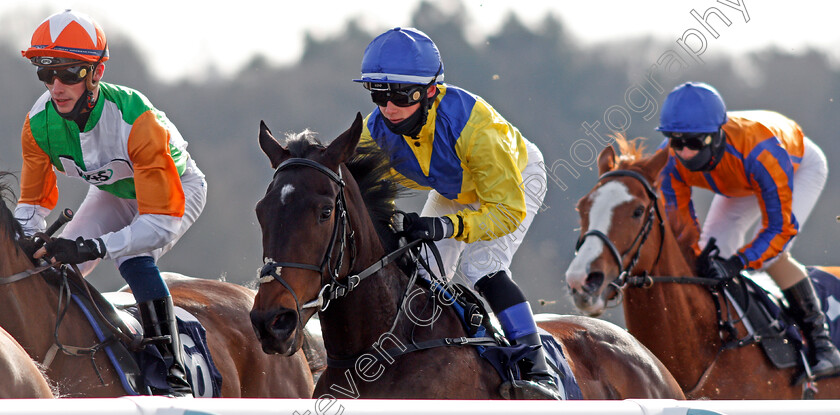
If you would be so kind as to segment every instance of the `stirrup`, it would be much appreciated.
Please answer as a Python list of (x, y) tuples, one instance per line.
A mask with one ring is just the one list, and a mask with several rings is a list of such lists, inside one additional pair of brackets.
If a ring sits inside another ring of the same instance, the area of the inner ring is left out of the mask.
[(563, 400), (562, 396), (560, 396), (556, 388), (553, 384), (548, 382), (544, 383), (526, 380), (512, 380), (503, 382), (499, 388), (499, 392), (504, 399), (529, 400)]

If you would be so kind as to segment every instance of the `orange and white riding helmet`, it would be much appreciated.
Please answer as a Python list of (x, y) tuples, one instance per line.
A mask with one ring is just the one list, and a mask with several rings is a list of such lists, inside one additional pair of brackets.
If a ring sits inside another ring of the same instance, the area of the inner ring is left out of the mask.
[(36, 29), (31, 38), (31, 46), (26, 50), (21, 52), (23, 57), (31, 60), (33, 64), (41, 66), (63, 65), (65, 62), (80, 61), (95, 63), (107, 61), (109, 56), (105, 34), (101, 27), (90, 17), (84, 14), (68, 9), (62, 12), (55, 13), (44, 20)]

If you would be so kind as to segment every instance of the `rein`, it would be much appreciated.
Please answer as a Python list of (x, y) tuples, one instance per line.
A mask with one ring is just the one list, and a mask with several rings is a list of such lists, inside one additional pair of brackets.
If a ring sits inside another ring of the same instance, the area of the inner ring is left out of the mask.
[[(619, 268), (620, 272), (616, 280), (610, 283), (619, 294), (631, 271), (635, 266), (640, 256), (642, 247), (647, 239), (652, 228), (654, 221), (658, 219), (660, 238), (660, 247), (653, 265), (657, 264), (661, 256), (664, 243), (664, 222), (659, 207), (657, 194), (654, 188), (641, 173), (631, 170), (614, 170), (603, 174), (599, 177), (598, 181), (611, 177), (629, 177), (637, 180), (643, 185), (652, 204), (648, 208), (648, 215), (641, 229), (627, 250), (622, 255), (608, 236), (598, 230), (590, 230), (582, 235), (577, 242), (575, 249), (575, 255), (588, 237), (594, 236), (601, 240), (609, 249)], [(623, 267), (624, 259), (630, 252), (635, 245), (636, 249), (627, 266)]]
[[(594, 236), (598, 238), (608, 247), (611, 254), (617, 263), (621, 271), (618, 277), (610, 285), (620, 296), (625, 286), (648, 289), (656, 282), (665, 283), (690, 284), (705, 286), (709, 291), (715, 304), (718, 329), (722, 343), (711, 363), (705, 369), (695, 385), (685, 393), (690, 395), (700, 390), (705, 383), (723, 351), (755, 343), (758, 339), (751, 337), (739, 339), (735, 325), (740, 319), (730, 320), (724, 318), (722, 302), (726, 307), (727, 315), (732, 315), (727, 302), (723, 297), (723, 286), (735, 278), (719, 279), (695, 276), (652, 276), (646, 271), (641, 275), (630, 275), (631, 271), (635, 266), (640, 256), (642, 246), (647, 239), (654, 220), (658, 220), (660, 235), (660, 243), (656, 259), (651, 266), (655, 266), (661, 257), (664, 244), (664, 221), (658, 206), (658, 196), (654, 188), (642, 174), (631, 170), (613, 170), (600, 176), (598, 181), (611, 177), (630, 177), (635, 179), (643, 185), (652, 203), (648, 210), (648, 216), (642, 228), (625, 253), (620, 253), (614, 243), (603, 232), (596, 230), (591, 230), (583, 234), (578, 241), (575, 250), (575, 254), (588, 236)], [(636, 250), (627, 266), (622, 268), (624, 258), (628, 255), (635, 245)], [(740, 281), (740, 285), (744, 285), (744, 281)], [(620, 303), (619, 299), (616, 304)]]
[[(320, 163), (313, 160), (301, 158), (290, 158), (279, 165), (274, 173), (275, 177), (282, 170), (290, 166), (302, 166), (312, 168), (324, 174), (339, 186), (339, 191), (336, 197), (336, 214), (340, 219), (335, 222), (331, 239), (324, 257), (320, 266), (293, 262), (267, 260), (258, 272), (258, 283), (263, 284), (275, 280), (281, 283), (292, 295), (295, 300), (300, 327), (301, 310), (316, 308), (322, 312), (326, 310), (332, 300), (348, 296), (363, 280), (373, 275), (403, 255), (422, 245), (429, 247), (443, 272), (439, 253), (433, 242), (416, 239), (387, 254), (357, 274), (348, 275), (346, 284), (340, 283), (338, 279), (342, 264), (346, 239), (350, 240), (351, 254), (351, 261), (348, 269), (352, 270), (355, 260), (354, 231), (350, 228), (348, 211), (344, 193), (345, 183), (342, 178), (340, 168), (337, 174)], [(323, 282), (325, 269), (329, 266), (339, 233), (342, 235), (336, 266), (328, 273), (330, 281), (323, 284), (316, 298), (301, 305), (296, 294), (288, 282), (281, 276), (283, 267), (306, 269), (319, 272)], [(385, 351), (389, 359), (415, 351), (444, 346), (456, 346), (465, 345), (486, 346), (497, 345), (495, 339), (488, 337), (473, 338), (457, 337), (438, 339), (420, 342), (413, 342), (408, 346), (395, 348)], [(338, 359), (327, 356), (328, 366), (335, 367), (353, 367), (358, 357)], [(403, 308), (405, 299), (417, 276), (416, 270), (407, 285), (398, 310)], [(431, 276), (436, 275), (419, 255), (415, 255)], [(389, 332), (393, 332), (399, 318), (400, 310)]]
[[(359, 280), (349, 278), (346, 285), (337, 280), (343, 264), (345, 246), (350, 245), (350, 257), (349, 269), (353, 268), (356, 253), (354, 233), (350, 227), (344, 192), (345, 184), (342, 178), (340, 167), (337, 174), (323, 165), (313, 160), (302, 158), (290, 158), (279, 165), (275, 170), (274, 177), (281, 171), (291, 166), (302, 166), (312, 168), (325, 175), (340, 187), (335, 202), (337, 219), (334, 224), (332, 235), (323, 259), (319, 266), (294, 262), (275, 261), (268, 258), (257, 274), (259, 284), (277, 280), (293, 295), (299, 316), (302, 309), (317, 307), (322, 311), (326, 310), (331, 300), (345, 296), (358, 285)], [(323, 286), (316, 299), (312, 300), (300, 305), (298, 297), (292, 288), (281, 276), (282, 267), (305, 269), (318, 272), (323, 281), (326, 270), (331, 281)], [(339, 251), (334, 269), (329, 269), (336, 243), (341, 233)]]

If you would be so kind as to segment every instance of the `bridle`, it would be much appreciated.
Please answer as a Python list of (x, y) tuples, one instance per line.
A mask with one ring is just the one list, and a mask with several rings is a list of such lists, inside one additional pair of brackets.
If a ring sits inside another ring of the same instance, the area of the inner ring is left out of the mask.
[[(638, 172), (631, 170), (613, 170), (600, 176), (598, 181), (611, 177), (629, 177), (637, 180), (643, 185), (651, 202), (647, 209), (648, 214), (644, 223), (628, 249), (624, 253), (620, 253), (618, 249), (608, 236), (596, 229), (589, 230), (580, 237), (575, 248), (575, 255), (588, 236), (594, 236), (600, 239), (608, 248), (620, 270), (619, 276), (609, 284), (620, 294), (626, 284), (631, 271), (635, 266), (640, 256), (642, 247), (647, 239), (655, 221), (658, 220), (660, 237), (659, 249), (653, 266), (659, 261), (664, 243), (664, 221), (659, 208), (657, 192), (644, 176)], [(635, 246), (635, 251), (626, 267), (623, 267), (624, 260)]]
[[(356, 251), (354, 233), (351, 227), (344, 192), (345, 183), (342, 177), (340, 167), (337, 173), (322, 164), (310, 159), (300, 158), (290, 158), (279, 165), (275, 170), (274, 177), (281, 171), (292, 166), (302, 166), (312, 168), (322, 173), (339, 186), (339, 190), (335, 202), (335, 219), (332, 235), (328, 246), (320, 265), (315, 265), (295, 262), (277, 261), (267, 258), (265, 264), (260, 268), (258, 278), (259, 283), (266, 283), (276, 279), (293, 295), (299, 316), (301, 310), (317, 307), (322, 311), (326, 310), (331, 300), (337, 298), (345, 296), (357, 286), (359, 282), (358, 276), (354, 278), (349, 277), (346, 284), (338, 281), (339, 273), (344, 263), (345, 248), (349, 246), (350, 260), (348, 269), (353, 269), (356, 257)], [(301, 305), (295, 291), (281, 276), (281, 270), (285, 267), (311, 270), (318, 272), (321, 277), (322, 288), (316, 298)], [(338, 251), (335, 261), (335, 266), (330, 267), (333, 262), (333, 255), (337, 246)]]

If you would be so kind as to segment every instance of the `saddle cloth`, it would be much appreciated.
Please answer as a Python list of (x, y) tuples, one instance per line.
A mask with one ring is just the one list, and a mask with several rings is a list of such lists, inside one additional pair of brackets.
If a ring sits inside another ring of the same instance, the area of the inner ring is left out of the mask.
[[(760, 273), (755, 273), (743, 281), (746, 288), (746, 295), (740, 285), (735, 283), (725, 285), (726, 296), (730, 299), (751, 337), (757, 338), (768, 357), (777, 368), (787, 368), (801, 365), (803, 360), (799, 355), (807, 352), (807, 343), (803, 344), (802, 334), (794, 327), (792, 318), (788, 316), (780, 304), (781, 294), (776, 286), (765, 286), (764, 280), (769, 281), (769, 277)], [(808, 274), (813, 283), (827, 318), (832, 341), (837, 345), (840, 338), (840, 280), (835, 276), (813, 267), (808, 267)]]
[[(448, 302), (456, 311), (471, 338), (491, 337), (497, 340), (498, 346), (489, 346), (479, 345), (475, 346), (480, 356), (486, 359), (496, 370), (504, 381), (521, 380), (521, 375), (517, 363), (528, 354), (528, 345), (509, 346), (499, 341), (503, 337), (499, 330), (488, 321), (488, 315), (482, 301), (475, 297), (467, 287), (455, 283), (460, 294), (453, 299), (450, 292), (446, 291)], [(559, 343), (546, 331), (538, 327), (539, 334), (552, 376), (557, 386), (560, 396), (565, 400), (583, 400), (582, 393)], [(425, 279), (419, 279), (418, 283), (423, 284), (438, 292), (444, 289), (440, 284), (429, 284)], [(475, 324), (476, 312), (483, 315), (481, 324)]]
[[(188, 380), (192, 387), (195, 397), (220, 397), (222, 378), (211, 357), (207, 344), (205, 329), (195, 317), (180, 307), (175, 307), (175, 313), (181, 342), (184, 352), (185, 368)], [(170, 389), (166, 381), (167, 368), (161, 355), (156, 347), (146, 347), (142, 350), (127, 352), (133, 359), (133, 362), (125, 358), (127, 347), (121, 343), (111, 342), (104, 347), (106, 354), (120, 376), (122, 385), (128, 395), (151, 395), (150, 387), (162, 390)], [(134, 297), (129, 293), (123, 292), (101, 293), (112, 305), (116, 314), (135, 335), (142, 336), (142, 329), (139, 319), (139, 312), (134, 304)], [(86, 296), (73, 292), (72, 299), (82, 310), (94, 330), (99, 341), (104, 341), (108, 332), (102, 325)], [(110, 314), (103, 311), (104, 316)]]

